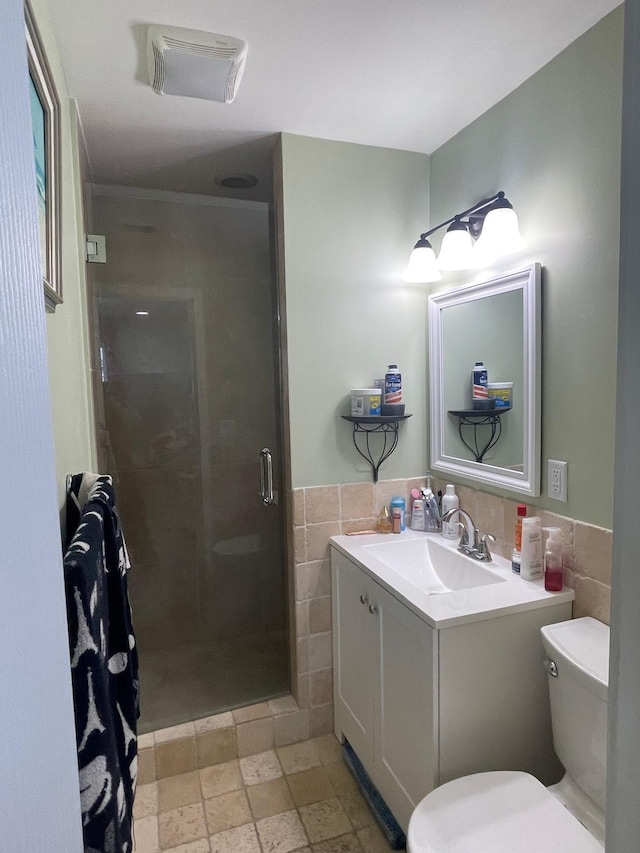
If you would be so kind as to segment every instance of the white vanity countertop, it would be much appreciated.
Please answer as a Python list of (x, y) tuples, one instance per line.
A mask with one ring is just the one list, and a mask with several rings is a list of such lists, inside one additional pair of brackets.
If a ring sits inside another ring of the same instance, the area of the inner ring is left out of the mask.
[(575, 597), (573, 589), (565, 587), (562, 592), (554, 593), (545, 591), (543, 580), (527, 581), (512, 572), (510, 562), (499, 556), (494, 556), (492, 563), (476, 563), (480, 572), (485, 568), (501, 576), (502, 582), (433, 594), (423, 591), (379, 560), (366, 546), (418, 538), (437, 538), (439, 543), (456, 551), (457, 541), (445, 541), (440, 534), (417, 532), (408, 529), (400, 534), (338, 535), (330, 538), (331, 545), (362, 568), (365, 572), (434, 628), (442, 628), (532, 609), (573, 601)]

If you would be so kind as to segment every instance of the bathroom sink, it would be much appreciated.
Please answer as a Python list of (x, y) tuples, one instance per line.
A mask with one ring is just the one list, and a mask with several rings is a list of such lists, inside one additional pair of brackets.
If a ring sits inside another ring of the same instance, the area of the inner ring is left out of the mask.
[(426, 594), (440, 594), (505, 582), (505, 578), (490, 568), (490, 564), (482, 563), (462, 554), (455, 549), (433, 538), (414, 538), (396, 540), (364, 546), (366, 552)]

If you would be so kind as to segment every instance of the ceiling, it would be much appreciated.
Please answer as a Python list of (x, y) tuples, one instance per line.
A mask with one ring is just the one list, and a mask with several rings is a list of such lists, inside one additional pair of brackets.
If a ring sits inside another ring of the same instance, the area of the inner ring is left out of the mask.
[[(78, 100), (94, 181), (99, 182), (266, 200), (271, 196), (271, 147), (278, 132), (430, 153), (497, 102), (618, 5), (619, 0), (317, 0), (85, 0), (50, 0), (49, 6), (70, 94)], [(156, 94), (147, 83), (145, 30), (149, 23), (190, 28), (243, 38), (249, 47), (244, 77), (232, 104)], [(233, 173), (254, 173), (260, 181), (253, 190), (227, 191), (217, 185), (217, 179)]]

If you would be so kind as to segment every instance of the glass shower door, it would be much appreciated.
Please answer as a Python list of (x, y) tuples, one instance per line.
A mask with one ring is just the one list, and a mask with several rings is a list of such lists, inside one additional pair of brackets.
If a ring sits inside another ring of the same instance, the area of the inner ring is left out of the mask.
[(277, 391), (274, 284), (270, 274), (267, 206), (207, 205), (159, 197), (143, 200), (100, 194), (93, 198), (94, 231), (106, 234), (108, 264), (91, 268), (101, 375), (100, 423), (102, 468), (114, 477), (117, 499), (132, 563), (129, 581), (141, 670), (141, 731), (154, 730), (289, 692), (286, 597), (282, 513), (277, 501), (280, 469), (274, 465), (275, 502), (264, 503), (262, 490), (269, 480), (261, 450), (269, 447), (276, 462), (281, 459)]

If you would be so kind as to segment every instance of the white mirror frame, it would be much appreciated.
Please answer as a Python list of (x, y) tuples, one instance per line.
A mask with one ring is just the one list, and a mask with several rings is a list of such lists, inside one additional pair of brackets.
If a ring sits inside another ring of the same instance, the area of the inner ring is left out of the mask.
[[(541, 423), (540, 410), (541, 366), (541, 331), (540, 312), (541, 266), (536, 263), (522, 269), (506, 272), (483, 282), (455, 288), (429, 297), (429, 338), (430, 364), (429, 369), (431, 420), (431, 470), (456, 475), (525, 495), (536, 496), (540, 495), (540, 443)], [(518, 471), (446, 455), (444, 451), (444, 426), (447, 413), (444, 409), (442, 312), (445, 308), (521, 288), (523, 295), (523, 314), (522, 319), (523, 341), (523, 471)]]

